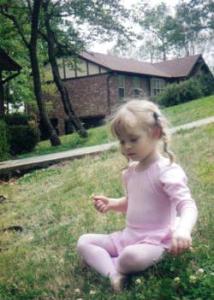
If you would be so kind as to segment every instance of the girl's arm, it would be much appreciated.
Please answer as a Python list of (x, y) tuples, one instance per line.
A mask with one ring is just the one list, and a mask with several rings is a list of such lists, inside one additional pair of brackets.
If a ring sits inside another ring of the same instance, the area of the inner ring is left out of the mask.
[(177, 212), (179, 216), (179, 224), (173, 232), (172, 237), (172, 243), (171, 247), (170, 252), (176, 255), (191, 247), (192, 242), (191, 233), (195, 224), (197, 220), (198, 212), (195, 202), (192, 198), (190, 190), (187, 184), (187, 178), (185, 173), (181, 167), (176, 164), (172, 164), (174, 165), (167, 167), (160, 177), (160, 180), (162, 184), (162, 187), (172, 203), (176, 208)]
[(115, 198), (109, 198), (105, 196), (101, 195), (99, 195), (93, 197), (93, 202), (95, 207), (99, 212), (104, 213), (105, 213), (110, 210), (118, 212), (121, 212), (126, 213), (128, 204), (127, 197)]
[(174, 254), (178, 254), (191, 247), (192, 243), (191, 233), (195, 224), (196, 224), (197, 219), (198, 215), (198, 211), (196, 206), (194, 202), (190, 205), (188, 204), (185, 208), (185, 203), (183, 206), (181, 210), (182, 211), (179, 211), (180, 215), (180, 219), (179, 223), (177, 227), (173, 233), (172, 240), (171, 252)]

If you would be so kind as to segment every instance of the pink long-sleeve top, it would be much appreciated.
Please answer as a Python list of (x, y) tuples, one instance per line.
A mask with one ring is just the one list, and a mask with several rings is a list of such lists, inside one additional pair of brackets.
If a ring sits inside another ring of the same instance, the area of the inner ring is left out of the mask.
[[(125, 246), (138, 243), (162, 244), (165, 248), (170, 248), (172, 235), (172, 231), (176, 228), (180, 216), (184, 210), (188, 209), (189, 216), (193, 223), (197, 217), (197, 208), (195, 202), (192, 198), (190, 190), (187, 185), (187, 178), (182, 168), (176, 163), (171, 164), (167, 158), (161, 156), (145, 170), (137, 170), (137, 163), (132, 163), (123, 173), (123, 180), (127, 194), (128, 200), (128, 206), (126, 216), (126, 227), (124, 230), (110, 234), (119, 253)], [(194, 224), (186, 224), (192, 228)]]

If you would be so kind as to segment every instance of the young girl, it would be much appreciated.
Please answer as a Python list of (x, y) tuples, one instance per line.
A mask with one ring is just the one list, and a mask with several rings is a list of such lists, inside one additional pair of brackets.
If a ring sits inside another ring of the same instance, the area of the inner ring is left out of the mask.
[[(154, 103), (144, 100), (132, 100), (120, 108), (113, 120), (111, 126), (113, 134), (117, 137), (120, 143), (122, 154), (129, 160), (129, 166), (122, 174), (126, 195), (119, 199), (110, 198), (102, 195), (94, 196), (93, 200), (95, 208), (103, 214), (111, 210), (126, 213), (126, 225), (124, 230), (106, 234), (85, 234), (80, 237), (77, 248), (79, 253), (87, 264), (101, 274), (110, 278), (110, 282), (114, 291), (118, 292), (122, 289), (125, 277), (129, 274), (142, 271), (160, 261), (168, 251), (175, 255), (179, 254), (191, 247), (192, 240), (191, 233), (197, 219), (197, 209), (187, 184), (187, 178), (182, 168), (173, 161), (173, 155), (168, 149), (168, 136), (166, 124), (166, 120)], [(163, 141), (163, 151), (169, 158), (165, 157), (161, 154), (159, 144)]]

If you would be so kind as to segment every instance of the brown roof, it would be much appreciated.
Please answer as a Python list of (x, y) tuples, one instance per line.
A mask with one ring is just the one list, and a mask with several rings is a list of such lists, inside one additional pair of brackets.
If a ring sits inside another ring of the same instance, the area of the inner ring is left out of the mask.
[(9, 56), (7, 54), (1, 47), (0, 49), (0, 70), (11, 71), (17, 71), (21, 69), (21, 66), (17, 63)]
[(167, 61), (156, 63), (154, 64), (158, 69), (171, 75), (171, 77), (185, 77), (189, 75), (193, 68), (196, 63), (201, 56), (199, 53), (198, 55), (190, 56), (182, 58), (179, 58)]
[(80, 54), (80, 57), (104, 67), (114, 71), (115, 71), (140, 74), (145, 75), (150, 75), (169, 78), (180, 77), (185, 77), (189, 75), (192, 69), (197, 61), (201, 55), (197, 55), (181, 58), (171, 60), (157, 63), (153, 63), (143, 62), (137, 60), (131, 59), (121, 58), (111, 55), (92, 52), (84, 52)]

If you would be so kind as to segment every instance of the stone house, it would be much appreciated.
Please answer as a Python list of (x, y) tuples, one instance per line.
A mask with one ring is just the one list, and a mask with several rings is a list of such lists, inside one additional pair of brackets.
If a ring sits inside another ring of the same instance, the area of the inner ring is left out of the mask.
[[(112, 55), (90, 52), (84, 52), (79, 55), (78, 60), (75, 64), (71, 65), (68, 58), (59, 59), (60, 74), (68, 89), (73, 106), (77, 114), (85, 124), (89, 125), (97, 122), (103, 119), (112, 113), (117, 106), (132, 98), (148, 99), (152, 100), (154, 96), (161, 92), (167, 84), (187, 79), (197, 74), (211, 73), (201, 54), (157, 63), (153, 63), (143, 62), (131, 59), (120, 58)], [(68, 133), (69, 129), (66, 122), (66, 117), (58, 94), (54, 95), (45, 94), (45, 100), (53, 102), (53, 109), (50, 115), (52, 123), (60, 134)], [(49, 65), (45, 68), (48, 72)]]

